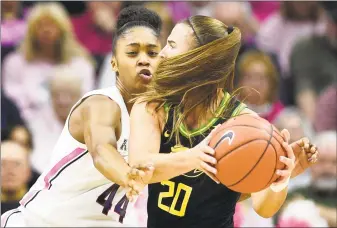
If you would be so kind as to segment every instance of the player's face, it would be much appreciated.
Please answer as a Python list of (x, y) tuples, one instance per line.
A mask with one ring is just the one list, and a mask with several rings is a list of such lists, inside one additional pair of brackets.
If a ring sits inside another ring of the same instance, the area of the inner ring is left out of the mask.
[(194, 48), (195, 46), (193, 39), (193, 30), (187, 25), (182, 23), (178, 23), (173, 29), (170, 35), (167, 39), (167, 43), (166, 45), (159, 54), (161, 58), (167, 58), (182, 54)]
[(142, 92), (145, 88), (145, 84), (147, 84), (152, 80), (152, 76), (157, 67), (159, 58), (158, 54), (161, 47), (158, 39), (152, 30), (148, 28), (144, 27), (134, 27), (129, 30), (125, 35), (118, 40), (116, 48), (116, 53), (112, 60), (112, 64), (114, 71), (118, 72), (120, 80), (126, 88), (128, 90), (131, 92)]

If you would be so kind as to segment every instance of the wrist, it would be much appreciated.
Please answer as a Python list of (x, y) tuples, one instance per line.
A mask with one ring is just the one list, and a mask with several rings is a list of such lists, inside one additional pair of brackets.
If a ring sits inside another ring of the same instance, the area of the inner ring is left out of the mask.
[(187, 164), (192, 168), (190, 169), (195, 169), (199, 168), (200, 164), (200, 162), (198, 158), (197, 157), (197, 150), (196, 152), (195, 148), (192, 148), (188, 150), (186, 154), (186, 160)]
[(269, 186), (271, 187), (269, 187), (272, 191), (278, 193), (276, 192), (280, 192), (284, 190), (288, 187), (290, 179), (290, 175), (284, 183), (282, 183), (274, 184), (274, 183)]

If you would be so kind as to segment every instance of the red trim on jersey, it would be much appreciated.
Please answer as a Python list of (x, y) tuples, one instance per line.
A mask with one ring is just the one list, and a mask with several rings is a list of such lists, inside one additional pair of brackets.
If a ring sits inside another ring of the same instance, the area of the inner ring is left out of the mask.
[(86, 151), (86, 149), (80, 148), (76, 148), (75, 150), (66, 156), (61, 159), (47, 174), (44, 178), (45, 185), (45, 189), (49, 189), (51, 186), (51, 179), (58, 174), (59, 171), (69, 163), (84, 152)]

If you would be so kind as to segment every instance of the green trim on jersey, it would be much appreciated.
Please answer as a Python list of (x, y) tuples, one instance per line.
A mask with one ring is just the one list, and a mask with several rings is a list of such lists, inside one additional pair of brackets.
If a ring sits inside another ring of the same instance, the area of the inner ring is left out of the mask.
[[(215, 117), (206, 124), (196, 129), (189, 131), (184, 124), (181, 124), (179, 128), (180, 133), (185, 137), (189, 138), (201, 135), (212, 127), (219, 119), (219, 117)], [(220, 114), (223, 113), (226, 106), (230, 99), (230, 94), (226, 92), (225, 93), (224, 97), (222, 100), (216, 112), (216, 116), (222, 115)], [(232, 114), (231, 117), (238, 115), (243, 110), (248, 106), (244, 105), (246, 104), (240, 103), (235, 109)], [(166, 113), (168, 120), (169, 111), (171, 106), (167, 104), (164, 104), (164, 109)]]

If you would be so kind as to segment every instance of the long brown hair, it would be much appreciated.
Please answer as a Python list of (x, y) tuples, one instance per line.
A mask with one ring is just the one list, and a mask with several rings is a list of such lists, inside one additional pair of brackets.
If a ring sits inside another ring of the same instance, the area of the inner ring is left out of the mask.
[(154, 102), (158, 103), (157, 110), (164, 106), (164, 104), (170, 105), (174, 109), (173, 126), (171, 138), (174, 134), (179, 142), (179, 127), (191, 111), (198, 106), (202, 106), (202, 112), (199, 116), (205, 116), (210, 111), (215, 115), (215, 110), (218, 100), (218, 89), (223, 88), (228, 92), (232, 92), (235, 63), (240, 47), (241, 34), (238, 28), (228, 27), (220, 21), (210, 17), (204, 16), (193, 16), (181, 22), (191, 27), (194, 32), (194, 40), (195, 48), (183, 54), (165, 59), (160, 63), (152, 81), (148, 86), (148, 90), (137, 98), (139, 102)]

